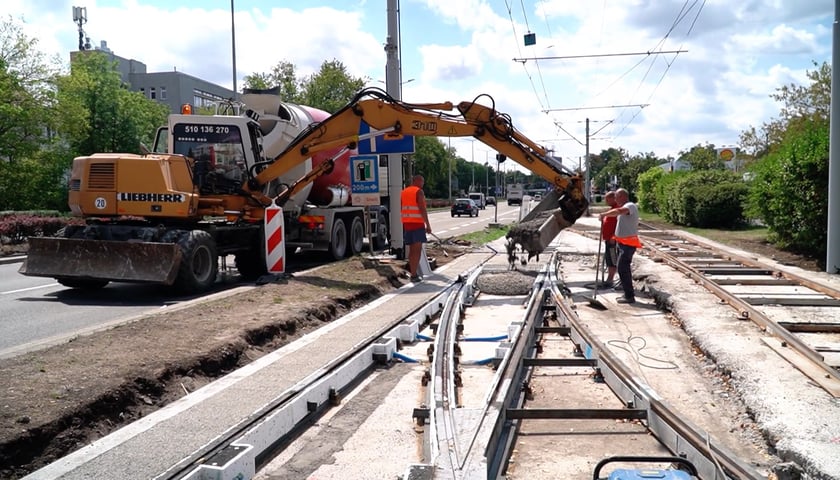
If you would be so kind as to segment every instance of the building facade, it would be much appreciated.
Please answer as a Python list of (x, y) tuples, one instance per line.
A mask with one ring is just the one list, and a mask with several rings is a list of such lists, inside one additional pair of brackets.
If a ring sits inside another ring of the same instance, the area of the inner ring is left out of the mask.
[[(106, 42), (102, 41), (100, 45), (94, 51), (107, 54), (112, 62), (116, 62), (122, 80), (130, 90), (140, 92), (147, 98), (167, 105), (172, 113), (179, 113), (182, 105), (189, 104), (194, 108), (209, 107), (222, 100), (235, 98), (235, 93), (231, 90), (182, 72), (176, 70), (164, 72), (148, 72), (145, 64), (137, 60), (124, 58), (114, 54), (107, 46)], [(71, 53), (71, 60), (77, 55), (86, 53), (89, 51), (76, 51)]]

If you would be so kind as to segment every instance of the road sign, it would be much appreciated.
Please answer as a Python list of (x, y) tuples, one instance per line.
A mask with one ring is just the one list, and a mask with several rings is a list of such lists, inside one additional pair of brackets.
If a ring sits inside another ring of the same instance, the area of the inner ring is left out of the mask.
[(379, 205), (379, 184), (378, 155), (358, 155), (350, 157), (352, 205)]
[[(396, 138), (391, 138), (386, 134), (364, 139), (359, 141), (358, 150), (358, 154), (386, 154), (409, 153), (414, 153), (415, 149), (414, 140), (414, 136), (410, 135), (401, 135)], [(371, 127), (366, 122), (362, 121), (360, 125), (359, 134), (361, 136), (371, 133)]]

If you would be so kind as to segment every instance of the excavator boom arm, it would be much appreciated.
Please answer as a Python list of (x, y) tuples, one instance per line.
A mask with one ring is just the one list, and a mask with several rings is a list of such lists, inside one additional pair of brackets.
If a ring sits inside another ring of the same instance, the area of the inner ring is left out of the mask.
[[(341, 148), (356, 148), (362, 121), (369, 125), (373, 134), (449, 137), (473, 137), (552, 183), (555, 189), (518, 224), (511, 228), (507, 234), (509, 261), (514, 265), (516, 244), (528, 251), (529, 257), (539, 255), (560, 231), (572, 225), (588, 208), (583, 182), (579, 175), (571, 175), (541, 147), (516, 130), (508, 116), (477, 102), (461, 102), (457, 107), (459, 114), (452, 113), (454, 105), (448, 102), (436, 104), (411, 104), (395, 100), (379, 89), (368, 89), (361, 92), (346, 106), (321, 122), (315, 123), (302, 132), (261, 172), (243, 187), (256, 201), (267, 206), (273, 201), (261, 193), (263, 185), (282, 175), (319, 151)], [(305, 176), (276, 200), (281, 203), (293, 192), (317, 178), (325, 169), (318, 169)]]
[(342, 109), (321, 122), (312, 124), (286, 147), (272, 162), (243, 188), (262, 204), (267, 205), (271, 201), (262, 195), (261, 190), (265, 184), (282, 175), (319, 151), (344, 147), (355, 148), (359, 141), (360, 126), (363, 121), (369, 125), (372, 131), (385, 132), (390, 135), (403, 135), (449, 137), (473, 137), (520, 164), (553, 184), (556, 190), (564, 192), (570, 202), (568, 216), (570, 221), (575, 221), (586, 207), (582, 184), (579, 178), (566, 173), (547, 157), (546, 151), (515, 129), (508, 116), (498, 112), (493, 108), (474, 102), (461, 102), (457, 107), (459, 113), (453, 113), (453, 104), (449, 102), (430, 104), (410, 104), (394, 99), (381, 90), (373, 88), (364, 90)]

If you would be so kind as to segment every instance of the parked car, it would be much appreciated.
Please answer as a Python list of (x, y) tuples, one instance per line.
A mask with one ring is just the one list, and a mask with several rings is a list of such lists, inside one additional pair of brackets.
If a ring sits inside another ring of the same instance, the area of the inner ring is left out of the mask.
[(495, 206), (497, 204), (496, 199), (494, 196), (488, 196), (487, 198), (486, 196), (486, 201), (487, 205), (493, 205)]
[(451, 217), (460, 216), (467, 213), (470, 217), (474, 216), (477, 217), (479, 213), (479, 208), (473, 200), (466, 198), (460, 198), (455, 200), (451, 208)]

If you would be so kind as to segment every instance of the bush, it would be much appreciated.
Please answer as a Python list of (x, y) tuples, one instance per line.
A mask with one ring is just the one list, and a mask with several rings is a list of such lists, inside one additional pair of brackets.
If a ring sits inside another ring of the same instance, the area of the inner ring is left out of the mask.
[(654, 167), (641, 174), (638, 178), (638, 194), (639, 206), (642, 211), (653, 213), (660, 213), (660, 207), (657, 201), (657, 186), (667, 174), (662, 168)]
[(829, 141), (829, 122), (808, 120), (787, 131), (780, 147), (752, 167), (754, 178), (751, 183), (747, 211), (764, 221), (780, 247), (810, 254), (817, 258), (825, 258), (827, 250)]
[(660, 203), (661, 213), (666, 220), (679, 225), (703, 227), (718, 227), (729, 228), (745, 223), (744, 204), (748, 194), (748, 187), (736, 174), (723, 170), (702, 170), (700, 171), (686, 172), (680, 175), (672, 174), (665, 177), (658, 183), (662, 190), (664, 200)]
[(5, 244), (17, 244), (24, 243), (29, 237), (38, 236), (50, 236), (54, 235), (61, 229), (70, 224), (75, 224), (81, 222), (81, 219), (67, 217), (49, 216), (27, 213), (11, 213), (3, 212), (0, 216), (0, 243)]

